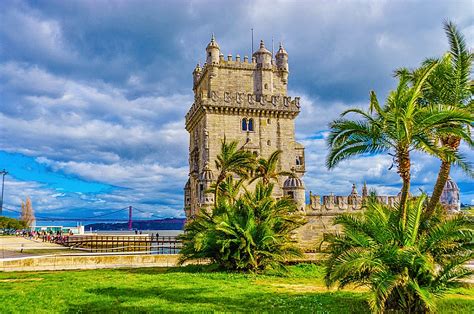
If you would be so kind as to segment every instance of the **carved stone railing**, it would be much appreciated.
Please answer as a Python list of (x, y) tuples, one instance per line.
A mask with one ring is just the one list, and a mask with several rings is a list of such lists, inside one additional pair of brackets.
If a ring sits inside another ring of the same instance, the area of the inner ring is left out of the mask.
[(282, 111), (295, 113), (299, 113), (300, 109), (300, 97), (292, 98), (288, 96), (272, 95), (262, 95), (240, 92), (226, 92), (220, 93), (213, 91), (210, 98), (204, 97), (196, 97), (195, 101), (186, 115), (186, 123), (188, 123), (191, 118), (200, 107), (219, 107), (259, 109), (274, 111)]
[[(327, 195), (323, 197), (321, 203), (321, 196), (317, 195), (310, 194), (310, 204), (307, 205), (306, 210), (306, 215), (334, 215), (339, 213), (361, 211), (364, 199), (360, 196), (345, 196)], [(399, 196), (378, 196), (377, 199), (381, 203), (389, 205), (395, 205), (399, 200)]]

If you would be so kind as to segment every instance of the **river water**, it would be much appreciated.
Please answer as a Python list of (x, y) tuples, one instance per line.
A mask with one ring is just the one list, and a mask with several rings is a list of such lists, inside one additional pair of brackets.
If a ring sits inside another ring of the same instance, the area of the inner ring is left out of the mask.
[[(155, 237), (158, 233), (159, 236), (176, 236), (181, 234), (185, 231), (181, 230), (141, 230), (141, 235), (147, 235), (151, 236), (153, 234)], [(92, 234), (105, 235), (135, 235), (135, 231), (131, 231), (125, 230), (123, 231), (93, 231)], [(91, 234), (91, 232), (87, 230), (84, 232), (87, 234)], [(137, 234), (140, 235), (140, 230)]]

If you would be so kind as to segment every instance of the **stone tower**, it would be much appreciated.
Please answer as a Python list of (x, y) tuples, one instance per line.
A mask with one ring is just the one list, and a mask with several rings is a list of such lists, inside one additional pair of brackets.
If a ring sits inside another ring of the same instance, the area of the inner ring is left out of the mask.
[[(305, 208), (304, 186), (301, 179), (305, 171), (304, 146), (295, 141), (295, 132), (294, 121), (300, 111), (299, 97), (292, 98), (287, 95), (287, 89), (289, 69), (288, 64), (288, 54), (281, 44), (274, 58), (261, 40), (259, 49), (253, 54), (251, 61), (246, 55), (242, 60), (238, 54), (234, 60), (231, 54), (225, 59), (213, 35), (206, 49), (206, 62), (202, 67), (198, 64), (193, 72), (193, 80), (194, 102), (186, 115), (186, 130), (190, 133), (189, 152), (189, 178), (184, 190), (186, 217), (193, 217), (199, 210), (211, 207), (215, 199), (208, 189), (217, 176), (215, 160), (220, 151), (221, 142), (225, 136), (228, 141), (238, 141), (240, 147), (266, 159), (276, 150), (282, 150), (279, 166), (280, 171), (292, 172), (290, 178), (280, 178), (274, 189), (274, 197), (286, 195), (294, 198), (301, 210)], [(285, 180), (287, 184), (283, 187)]]
[(442, 192), (440, 199), (440, 203), (445, 207), (448, 212), (456, 212), (460, 211), (460, 191), (457, 185), (452, 179), (451, 177), (448, 177), (448, 180), (447, 180)]

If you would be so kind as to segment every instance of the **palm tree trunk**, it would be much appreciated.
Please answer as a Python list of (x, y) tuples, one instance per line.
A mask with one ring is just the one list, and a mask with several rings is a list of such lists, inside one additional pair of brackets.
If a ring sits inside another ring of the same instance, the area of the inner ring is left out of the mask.
[(227, 174), (223, 171), (222, 170), (218, 177), (216, 181), (216, 186), (214, 196), (214, 207), (216, 207), (218, 203), (218, 197), (219, 191), (218, 193), (220, 183), (225, 179), (226, 175)]
[(436, 183), (435, 184), (432, 195), (429, 201), (428, 208), (427, 206), (426, 213), (427, 217), (429, 217), (433, 214), (437, 204), (439, 203), (441, 194), (442, 194), (444, 187), (449, 176), (451, 165), (450, 163), (446, 161), (442, 161), (441, 164)]
[[(433, 189), (433, 192), (428, 205), (426, 212), (427, 216), (431, 216), (434, 212), (435, 208), (439, 201), (443, 190), (450, 173), (451, 163), (448, 161), (442, 160), (442, 161), (438, 175), (437, 180)], [(458, 137), (453, 136), (449, 136), (442, 139), (442, 145), (449, 148), (453, 151), (457, 151), (460, 145), (461, 139)]]
[(403, 148), (399, 150), (397, 155), (398, 163), (398, 172), (403, 182), (402, 190), (401, 191), (400, 206), (401, 212), (402, 226), (405, 227), (407, 218), (406, 209), (409, 194), (411, 175), (410, 177), (411, 163), (408, 149)]

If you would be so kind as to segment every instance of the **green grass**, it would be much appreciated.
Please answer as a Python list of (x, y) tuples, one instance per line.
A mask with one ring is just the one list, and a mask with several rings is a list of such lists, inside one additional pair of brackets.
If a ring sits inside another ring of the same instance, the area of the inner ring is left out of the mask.
[[(290, 266), (290, 272), (284, 276), (276, 275), (259, 275), (217, 272), (201, 272), (199, 267), (191, 266), (180, 268), (154, 268), (74, 271), (6, 273), (0, 273), (0, 313), (21, 313), (25, 312), (44, 313), (69, 312), (73, 313), (124, 312), (180, 312), (184, 311), (275, 312), (367, 313), (366, 293), (362, 290), (327, 291), (323, 283), (323, 270), (321, 266), (311, 265)], [(474, 313), (474, 293), (472, 289), (460, 287), (438, 302), (440, 313)]]

